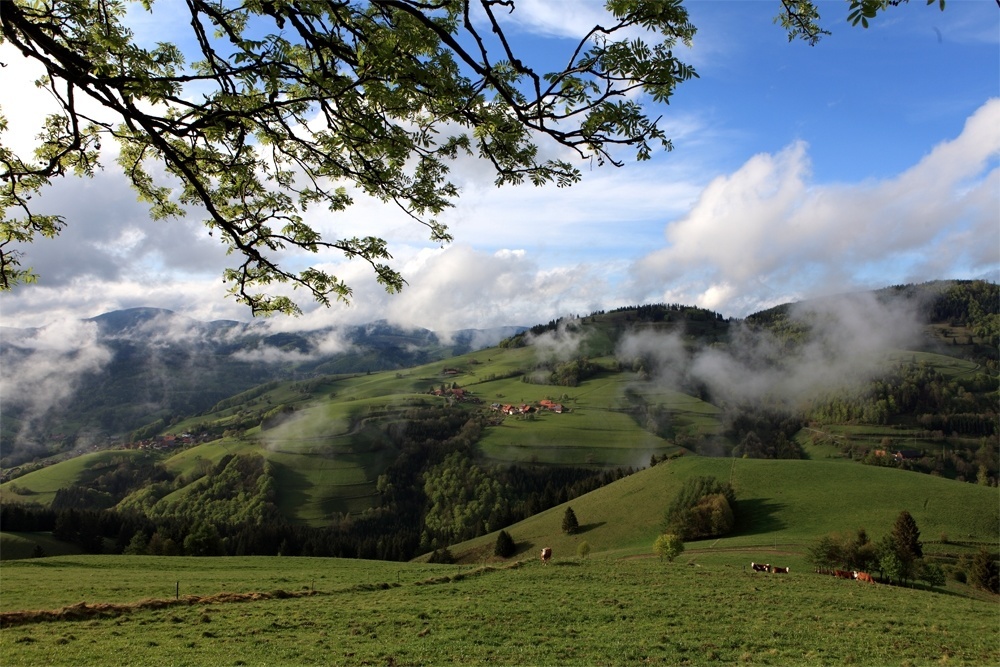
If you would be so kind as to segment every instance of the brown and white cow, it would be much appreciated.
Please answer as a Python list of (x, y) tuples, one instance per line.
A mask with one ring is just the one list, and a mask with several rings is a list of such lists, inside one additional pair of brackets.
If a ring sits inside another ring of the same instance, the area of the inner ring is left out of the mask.
[(552, 549), (547, 547), (541, 549), (540, 558), (543, 564), (547, 564), (550, 560), (552, 555)]
[(786, 567), (770, 566), (770, 573), (789, 573), (790, 567)]
[(850, 579), (854, 579), (854, 573), (851, 571), (845, 571), (837, 569), (838, 570), (834, 570), (834, 574), (837, 578)]
[(761, 564), (753, 562), (752, 561), (751, 566), (753, 571), (760, 572), (764, 572), (769, 571), (770, 565), (768, 564)]
[(875, 583), (874, 579), (869, 573), (863, 572), (854, 571), (854, 579), (871, 583)]

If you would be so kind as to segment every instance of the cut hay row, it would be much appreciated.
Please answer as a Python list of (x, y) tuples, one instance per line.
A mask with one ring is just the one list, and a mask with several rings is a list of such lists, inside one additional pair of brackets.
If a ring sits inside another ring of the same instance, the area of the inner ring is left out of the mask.
[(82, 602), (55, 610), (30, 610), (6, 612), (0, 613), (0, 628), (45, 622), (86, 620), (99, 617), (112, 618), (135, 612), (160, 609), (177, 606), (210, 605), (278, 599), (299, 598), (327, 594), (312, 590), (292, 592), (279, 589), (268, 592), (253, 592), (245, 593), (223, 592), (206, 596), (187, 595), (171, 599), (146, 599), (131, 603), (118, 604), (110, 603), (90, 603)]

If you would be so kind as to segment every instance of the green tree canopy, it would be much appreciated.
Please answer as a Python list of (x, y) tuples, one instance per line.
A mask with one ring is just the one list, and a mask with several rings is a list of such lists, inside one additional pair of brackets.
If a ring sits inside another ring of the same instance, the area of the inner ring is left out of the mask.
[[(4, 0), (0, 6), (0, 40), (45, 69), (38, 84), (52, 94), (58, 110), (46, 118), (33, 155), (19, 154), (2, 138), (8, 123), (0, 116), (0, 291), (37, 278), (22, 262), (22, 244), (57, 235), (69, 220), (39, 211), (33, 198), (56, 178), (71, 174), (88, 176), (101, 167), (101, 143), (117, 143), (116, 161), (155, 218), (180, 217), (194, 207), (235, 259), (224, 275), (232, 294), (256, 313), (300, 311), (279, 285), (301, 288), (322, 305), (352, 296), (350, 285), (324, 269), (289, 267), (279, 261), (283, 250), (334, 251), (370, 264), (378, 281), (391, 293), (404, 287), (404, 278), (386, 263), (392, 258), (386, 239), (343, 231), (339, 238), (324, 238), (306, 219), (308, 208), (343, 212), (359, 193), (396, 205), (443, 244), (452, 237), (438, 218), (459, 193), (449, 176), (451, 161), (461, 155), (475, 155), (492, 165), (497, 185), (523, 183), (569, 185), (580, 179), (579, 169), (565, 160), (542, 158), (538, 143), (553, 143), (599, 163), (622, 164), (624, 147), (639, 161), (672, 144), (641, 102), (667, 103), (679, 84), (697, 75), (674, 51), (696, 34), (681, 0), (606, 0), (607, 20), (593, 27), (567, 52), (564, 70), (543, 71), (516, 52), (505, 32), (504, 14), (516, 11), (516, 0), (187, 0), (183, 3), (143, 0), (135, 6), (156, 18), (182, 11), (191, 31), (176, 42), (140, 43), (129, 28), (128, 5), (120, 0)], [(793, 37), (815, 43), (824, 32), (812, 0), (780, 0), (778, 19)], [(851, 20), (863, 23), (899, 0), (848, 0)]]
[(671, 562), (684, 551), (684, 544), (680, 536), (673, 534), (662, 534), (655, 539), (653, 547), (654, 553), (662, 560), (666, 560)]
[(994, 556), (988, 552), (985, 548), (980, 548), (973, 559), (970, 572), (968, 579), (970, 584), (977, 588), (995, 593), (1000, 593), (1000, 569)]
[(460, 452), (453, 452), (441, 463), (428, 469), (424, 475), (424, 490), (428, 505), (423, 524), (430, 534), (446, 542), (472, 537), (495, 529), (498, 518), (507, 514), (509, 504), (503, 486), (495, 479)]
[(730, 485), (710, 476), (700, 476), (687, 479), (666, 511), (664, 522), (664, 531), (678, 535), (687, 540), (725, 535), (735, 527), (735, 493)]

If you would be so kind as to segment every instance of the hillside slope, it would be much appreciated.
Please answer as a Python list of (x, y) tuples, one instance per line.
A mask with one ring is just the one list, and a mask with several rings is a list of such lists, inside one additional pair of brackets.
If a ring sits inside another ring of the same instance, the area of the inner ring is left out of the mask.
[[(771, 548), (778, 546), (803, 553), (807, 544), (828, 532), (852, 532), (863, 526), (873, 537), (888, 533), (901, 510), (908, 510), (915, 519), (926, 542), (938, 541), (943, 533), (953, 541), (981, 543), (994, 549), (1000, 541), (1000, 513), (997, 490), (900, 470), (817, 461), (726, 459), (689, 456), (664, 462), (541, 513), (506, 529), (524, 552), (547, 545), (560, 557), (575, 555), (579, 543), (586, 540), (594, 554), (651, 554), (654, 538), (659, 535), (667, 506), (686, 479), (707, 474), (732, 483), (737, 495), (737, 527), (733, 535), (721, 539), (692, 543), (689, 548)], [(459, 562), (474, 562), (491, 555), (496, 533), (449, 547)], [(582, 528), (576, 535), (566, 535), (560, 530), (566, 506), (572, 507)]]

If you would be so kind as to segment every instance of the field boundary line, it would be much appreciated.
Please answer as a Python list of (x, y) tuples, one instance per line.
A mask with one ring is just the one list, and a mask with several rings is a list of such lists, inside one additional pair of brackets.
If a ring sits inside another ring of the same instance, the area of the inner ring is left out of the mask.
[(188, 595), (173, 599), (146, 599), (131, 603), (89, 603), (83, 602), (66, 606), (56, 610), (28, 610), (5, 612), (0, 613), (0, 628), (44, 622), (69, 621), (85, 620), (97, 617), (115, 617), (134, 612), (162, 609), (172, 607), (246, 602), (307, 597), (333, 594), (314, 590), (292, 592), (279, 589), (267, 592), (233, 593), (225, 592), (203, 596)]

